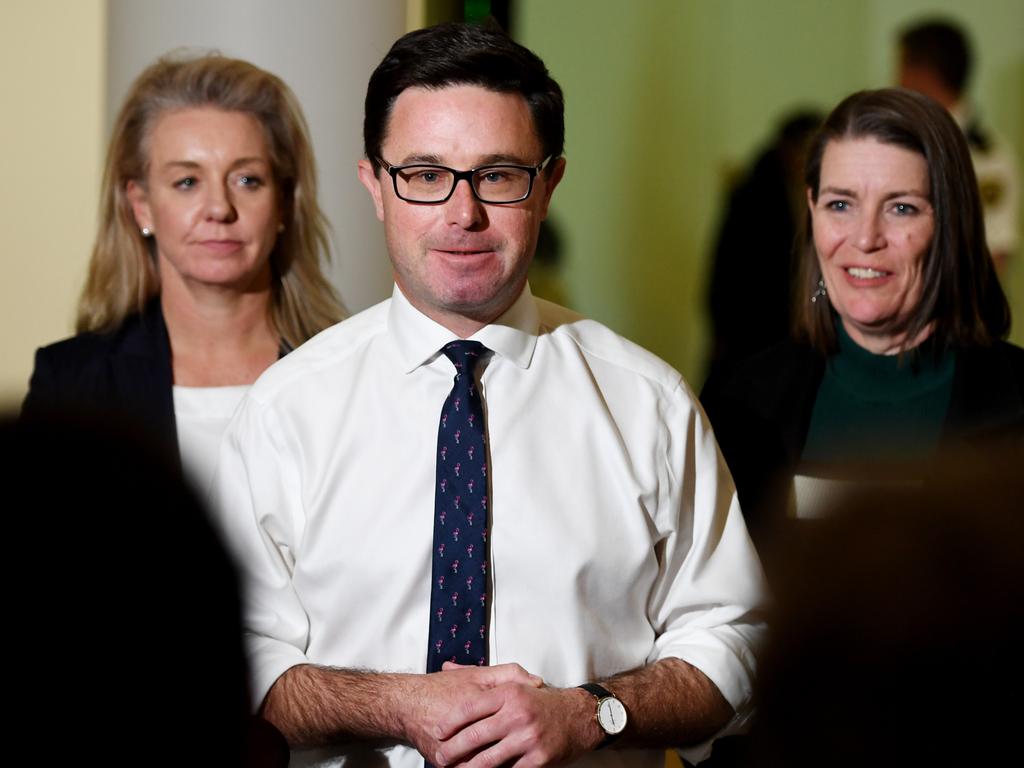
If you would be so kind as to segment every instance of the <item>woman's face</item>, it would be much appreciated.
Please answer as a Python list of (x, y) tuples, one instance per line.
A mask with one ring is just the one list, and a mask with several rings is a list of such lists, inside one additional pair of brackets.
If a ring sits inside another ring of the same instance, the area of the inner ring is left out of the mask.
[(904, 345), (912, 347), (924, 339), (905, 340), (899, 329), (920, 302), (923, 263), (931, 244), (935, 226), (926, 158), (916, 152), (870, 138), (833, 140), (825, 148), (821, 168), (818, 198), (816, 202), (808, 195), (816, 250), (829, 299), (851, 338), (861, 346), (877, 353), (892, 353)]
[(149, 168), (145, 183), (128, 182), (127, 191), (138, 226), (150, 229), (155, 239), (161, 282), (165, 289), (173, 282), (191, 289), (203, 286), (239, 291), (259, 290), (270, 286), (271, 272), (269, 260), (281, 223), (280, 196), (273, 174), (266, 138), (257, 119), (250, 114), (202, 107), (168, 112), (158, 118), (148, 138)]

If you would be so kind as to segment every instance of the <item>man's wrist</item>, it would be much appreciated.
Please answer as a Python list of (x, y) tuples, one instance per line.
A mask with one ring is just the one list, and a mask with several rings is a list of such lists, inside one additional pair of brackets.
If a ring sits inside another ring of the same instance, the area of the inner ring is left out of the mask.
[(389, 736), (407, 744), (414, 743), (415, 732), (419, 724), (418, 712), (414, 711), (417, 705), (422, 705), (431, 695), (424, 685), (426, 675), (414, 673), (390, 673), (389, 682), (383, 692), (389, 714), (388, 721), (385, 726)]
[(592, 718), (602, 738), (595, 748), (600, 749), (608, 746), (618, 738), (624, 730), (628, 719), (625, 707), (621, 700), (611, 691), (599, 684), (590, 682), (577, 687), (589, 695), (592, 706)]
[(598, 748), (604, 742), (605, 734), (596, 721), (593, 697), (585, 691), (577, 687), (561, 689), (570, 704), (568, 723), (572, 724), (576, 736), (575, 740), (581, 753), (589, 752)]

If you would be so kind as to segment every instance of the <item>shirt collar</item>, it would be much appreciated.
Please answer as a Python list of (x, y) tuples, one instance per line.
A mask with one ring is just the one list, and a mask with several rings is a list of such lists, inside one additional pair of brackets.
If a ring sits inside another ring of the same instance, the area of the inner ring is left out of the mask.
[[(398, 352), (403, 370), (408, 373), (433, 360), (445, 344), (458, 338), (453, 332), (424, 315), (410, 303), (396, 283), (393, 290), (388, 319), (388, 330)], [(538, 310), (527, 283), (516, 301), (499, 317), (470, 337), (492, 350), (496, 355), (508, 359), (521, 369), (529, 367), (536, 344), (540, 325)]]

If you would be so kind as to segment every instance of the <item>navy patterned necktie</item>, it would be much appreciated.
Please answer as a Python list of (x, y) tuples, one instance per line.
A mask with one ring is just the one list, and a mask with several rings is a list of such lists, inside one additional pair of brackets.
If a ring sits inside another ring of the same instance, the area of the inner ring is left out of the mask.
[(455, 366), (456, 373), (453, 387), (442, 408), (438, 432), (429, 642), (427, 672), (439, 671), (445, 661), (481, 665), (487, 665), (487, 556), (488, 510), (487, 445), (482, 399), (475, 383), (475, 366), (490, 351), (478, 341), (459, 340), (449, 343), (441, 350)]

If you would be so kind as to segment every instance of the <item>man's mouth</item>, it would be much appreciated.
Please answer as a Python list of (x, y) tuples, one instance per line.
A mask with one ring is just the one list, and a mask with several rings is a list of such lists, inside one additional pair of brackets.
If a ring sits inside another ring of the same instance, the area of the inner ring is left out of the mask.
[(492, 247), (475, 247), (471, 248), (467, 247), (437, 247), (434, 250), (440, 253), (458, 256), (470, 256), (493, 253), (496, 249)]

